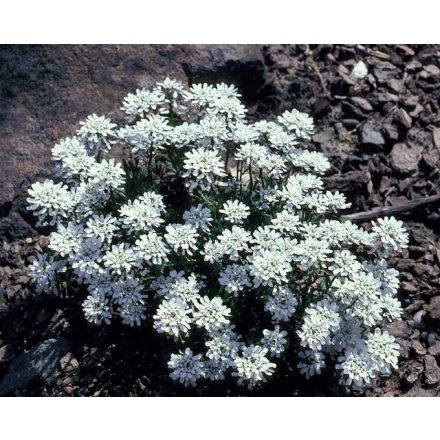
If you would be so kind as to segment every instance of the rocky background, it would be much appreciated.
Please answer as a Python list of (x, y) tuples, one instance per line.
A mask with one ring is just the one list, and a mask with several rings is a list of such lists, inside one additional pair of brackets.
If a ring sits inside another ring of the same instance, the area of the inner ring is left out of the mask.
[[(165, 349), (158, 337), (149, 337), (144, 326), (141, 331), (114, 326), (96, 329), (86, 324), (75, 302), (33, 295), (25, 272), (29, 259), (45, 245), (47, 231), (36, 231), (34, 220), (26, 210), (26, 189), (34, 181), (51, 175), (50, 150), (57, 140), (74, 134), (79, 121), (91, 113), (105, 114), (116, 120), (122, 117), (119, 107), (124, 96), (133, 90), (169, 76), (188, 83), (224, 81), (238, 85), (252, 117), (268, 117), (294, 107), (312, 114), (317, 126), (313, 143), (330, 157), (333, 167), (326, 180), (328, 187), (345, 192), (354, 206), (346, 216), (362, 222), (390, 212), (404, 221), (410, 233), (410, 245), (403, 258), (397, 260), (402, 282), (400, 297), (405, 308), (404, 319), (390, 327), (402, 348), (400, 369), (389, 378), (379, 380), (366, 395), (391, 396), (437, 396), (440, 392), (440, 192), (439, 188), (440, 142), (440, 46), (286, 45), (273, 46), (247, 45), (221, 46), (186, 45), (62, 46), (0, 46), (0, 395), (95, 395), (237, 395), (233, 383), (200, 390), (184, 390), (167, 379)], [(345, 390), (329, 384), (325, 377), (306, 382), (291, 372), (280, 370), (276, 378), (255, 395), (345, 395)], [(354, 80), (349, 73), (360, 59), (367, 65), (368, 75), (363, 80)]]

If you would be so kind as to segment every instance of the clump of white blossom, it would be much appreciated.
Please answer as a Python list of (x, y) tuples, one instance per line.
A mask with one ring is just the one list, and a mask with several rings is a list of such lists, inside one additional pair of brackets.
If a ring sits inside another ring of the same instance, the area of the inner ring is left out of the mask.
[[(297, 110), (287, 111), (273, 121), (249, 122), (235, 86), (196, 84), (187, 89), (181, 82), (167, 78), (150, 89), (140, 89), (128, 95), (121, 104), (126, 117), (122, 124), (94, 114), (81, 123), (76, 137), (63, 139), (52, 150), (58, 172), (56, 181), (35, 182), (29, 191), (29, 208), (37, 216), (39, 225), (52, 226), (49, 248), (28, 267), (37, 293), (78, 296), (86, 319), (95, 325), (106, 325), (117, 319), (130, 326), (140, 326), (148, 317), (159, 337), (169, 338), (170, 356), (168, 364), (171, 378), (188, 387), (203, 381), (220, 381), (231, 376), (250, 389), (275, 376), (278, 363), (289, 363), (308, 378), (332, 366), (341, 383), (354, 388), (369, 386), (377, 375), (391, 373), (398, 361), (399, 347), (385, 326), (401, 317), (402, 310), (396, 296), (399, 285), (398, 272), (389, 265), (390, 257), (407, 246), (408, 236), (400, 221), (390, 218), (380, 219), (366, 230), (350, 222), (338, 220), (337, 213), (351, 206), (342, 193), (325, 191), (322, 176), (331, 166), (322, 153), (308, 149), (305, 142), (311, 138), (315, 124), (310, 116)], [(110, 157), (114, 150), (122, 150), (122, 164)]]

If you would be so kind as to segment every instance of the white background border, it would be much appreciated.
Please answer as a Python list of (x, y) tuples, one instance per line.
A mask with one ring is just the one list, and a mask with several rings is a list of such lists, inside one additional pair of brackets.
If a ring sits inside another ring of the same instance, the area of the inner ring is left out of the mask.
[[(399, 1), (371, 0), (363, 2), (334, 0), (322, 1), (267, 0), (173, 1), (124, 0), (20, 1), (1, 3), (0, 43), (137, 43), (196, 44), (219, 43), (256, 43), (440, 43), (440, 21), (439, 6), (433, 1)], [(285, 439), (398, 439), (438, 438), (439, 400), (434, 398), (157, 398), (111, 398), (52, 399), (36, 398), (0, 398), (0, 435), (2, 439), (42, 439), (46, 440), (151, 438), (156, 440), (181, 439)]]

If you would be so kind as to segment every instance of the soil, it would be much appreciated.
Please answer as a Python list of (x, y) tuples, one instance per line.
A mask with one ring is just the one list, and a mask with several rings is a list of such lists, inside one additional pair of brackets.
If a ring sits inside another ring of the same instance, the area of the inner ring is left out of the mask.
[[(332, 169), (325, 178), (328, 189), (338, 189), (348, 196), (353, 206), (347, 214), (371, 211), (362, 218), (371, 219), (378, 215), (376, 207), (390, 208), (409, 230), (410, 244), (402, 258), (396, 260), (402, 282), (399, 295), (405, 309), (403, 319), (389, 327), (401, 346), (400, 368), (390, 378), (379, 378), (365, 394), (376, 396), (437, 396), (440, 392), (440, 197), (439, 183), (440, 147), (440, 45), (365, 46), (361, 45), (300, 45), (252, 46), (0, 46), (0, 242), (0, 394), (35, 396), (137, 396), (232, 395), (325, 396), (346, 395), (347, 391), (325, 376), (308, 381), (283, 366), (262, 389), (250, 392), (236, 387), (234, 381), (188, 391), (168, 379), (165, 366), (169, 350), (168, 344), (150, 330), (151, 324), (136, 330), (116, 325), (99, 329), (86, 323), (75, 301), (34, 295), (25, 269), (30, 260), (47, 242), (47, 230), (35, 230), (35, 220), (26, 211), (26, 190), (31, 182), (51, 174), (50, 149), (57, 139), (73, 134), (76, 122), (89, 113), (112, 114), (126, 93), (167, 75), (190, 83), (197, 81), (228, 81), (238, 84), (253, 118), (269, 118), (293, 107), (312, 114), (317, 124), (312, 144), (331, 158)], [(369, 74), (362, 80), (351, 79), (351, 70), (359, 60), (366, 64)]]

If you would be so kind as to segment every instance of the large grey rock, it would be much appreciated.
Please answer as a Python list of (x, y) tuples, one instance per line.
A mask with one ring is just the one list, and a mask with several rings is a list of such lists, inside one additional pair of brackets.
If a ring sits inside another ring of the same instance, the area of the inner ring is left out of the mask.
[(5, 375), (0, 382), (0, 396), (13, 394), (15, 390), (20, 390), (24, 388), (33, 380), (39, 377), (46, 378), (50, 376), (57, 369), (60, 359), (69, 349), (69, 344), (67, 340), (61, 338), (57, 339), (49, 339), (45, 341), (14, 359)]
[(256, 104), (258, 91), (264, 84), (264, 60), (261, 45), (29, 45), (14, 46), (2, 45), (0, 51), (0, 215), (7, 215), (17, 194), (22, 194), (37, 177), (42, 178), (51, 175), (50, 152), (53, 144), (63, 137), (74, 135), (80, 121), (90, 113), (105, 114), (116, 119), (122, 116), (120, 105), (124, 96), (138, 88), (151, 85), (156, 81), (169, 77), (179, 79), (185, 83), (203, 81), (224, 81), (237, 84), (247, 105)]

